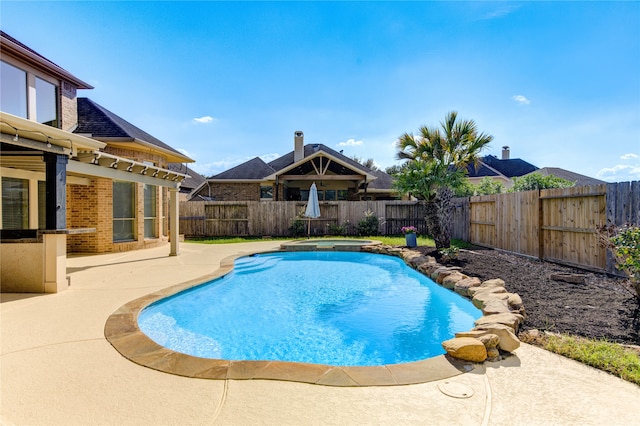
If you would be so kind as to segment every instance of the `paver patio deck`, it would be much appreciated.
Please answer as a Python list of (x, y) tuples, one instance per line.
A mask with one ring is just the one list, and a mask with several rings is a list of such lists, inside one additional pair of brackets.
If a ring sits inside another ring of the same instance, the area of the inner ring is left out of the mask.
[[(104, 338), (104, 323), (114, 311), (127, 302), (165, 287), (213, 273), (224, 258), (235, 254), (278, 249), (280, 242), (259, 242), (228, 245), (181, 244), (181, 255), (169, 258), (167, 247), (124, 253), (75, 257), (68, 259), (68, 273), (71, 277), (71, 287), (62, 293), (47, 295), (2, 294), (0, 308), (0, 418), (3, 425), (74, 425), (327, 424), (432, 424), (496, 425), (519, 424), (598, 424), (623, 425), (636, 423), (640, 388), (605, 373), (528, 345), (522, 345), (513, 356), (496, 363), (487, 363), (470, 372), (443, 380), (406, 386), (342, 388), (271, 380), (204, 380), (171, 375), (137, 365), (121, 356)], [(440, 390), (457, 386), (473, 391), (469, 398), (453, 398)]]

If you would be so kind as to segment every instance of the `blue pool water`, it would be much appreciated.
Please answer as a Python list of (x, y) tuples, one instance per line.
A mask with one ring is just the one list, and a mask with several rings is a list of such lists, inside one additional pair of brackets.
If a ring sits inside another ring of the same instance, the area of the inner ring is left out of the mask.
[(234, 360), (275, 360), (346, 366), (370, 366), (409, 362), (444, 354), (441, 342), (453, 337), (455, 332), (469, 330), (482, 314), (469, 301), (442, 287), (407, 266), (400, 258), (359, 252), (286, 252), (257, 255), (238, 259), (233, 272), (222, 278), (180, 293), (151, 305), (140, 313), (138, 323), (141, 330), (157, 343), (175, 351), (199, 357)]

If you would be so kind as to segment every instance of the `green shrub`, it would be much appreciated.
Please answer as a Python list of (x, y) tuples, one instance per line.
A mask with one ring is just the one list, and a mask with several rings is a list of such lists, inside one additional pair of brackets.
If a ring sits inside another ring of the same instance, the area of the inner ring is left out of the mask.
[(356, 226), (356, 231), (358, 235), (363, 236), (373, 236), (378, 235), (379, 221), (378, 217), (370, 210), (364, 211), (364, 217), (360, 220)]
[(627, 225), (617, 228), (613, 225), (601, 227), (597, 229), (597, 234), (602, 244), (606, 247), (610, 249), (615, 258), (618, 269), (626, 273), (637, 298), (640, 302), (640, 226)]
[(289, 228), (290, 233), (293, 237), (298, 238), (306, 235), (307, 229), (306, 223), (302, 215), (297, 215), (292, 222), (291, 226)]
[(347, 234), (349, 223), (349, 221), (341, 225), (339, 224), (327, 224), (327, 232), (329, 235), (336, 236), (342, 236)]
[(628, 275), (630, 282), (636, 293), (636, 295), (640, 300), (640, 227), (627, 225), (617, 230), (617, 233), (610, 240), (613, 245), (613, 253), (617, 262), (618, 268), (624, 271)]
[(556, 188), (564, 188), (573, 187), (576, 183), (551, 175), (545, 176), (537, 172), (527, 175), (513, 178), (514, 185), (508, 192), (516, 192), (533, 190)]

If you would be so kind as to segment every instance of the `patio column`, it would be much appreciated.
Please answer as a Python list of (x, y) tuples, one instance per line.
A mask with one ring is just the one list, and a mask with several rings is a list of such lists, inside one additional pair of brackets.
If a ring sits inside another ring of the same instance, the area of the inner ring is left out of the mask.
[(170, 250), (170, 256), (177, 256), (179, 253), (179, 192), (177, 188), (169, 188), (169, 228)]
[(44, 293), (56, 293), (66, 289), (68, 285), (66, 277), (66, 231), (66, 170), (68, 162), (68, 156), (62, 154), (44, 153), (46, 183), (45, 231), (42, 231), (42, 236), (44, 248)]
[(46, 211), (45, 215), (46, 221), (45, 229), (49, 230), (61, 230), (66, 229), (66, 168), (68, 161), (68, 156), (59, 154), (48, 153), (44, 153), (44, 160), (46, 164)]

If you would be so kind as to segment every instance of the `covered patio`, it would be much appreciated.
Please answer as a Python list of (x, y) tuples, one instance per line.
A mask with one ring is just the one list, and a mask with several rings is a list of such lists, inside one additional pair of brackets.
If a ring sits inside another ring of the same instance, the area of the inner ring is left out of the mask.
[(0, 112), (0, 165), (2, 173), (4, 210), (0, 209), (2, 221), (0, 252), (2, 271), (0, 279), (2, 292), (37, 292), (54, 293), (66, 289), (68, 285), (66, 270), (67, 235), (88, 234), (97, 232), (92, 228), (68, 228), (67, 223), (67, 184), (88, 186), (92, 185), (91, 179), (96, 177), (128, 182), (143, 183), (169, 188), (169, 228), (170, 242), (169, 255), (176, 256), (179, 252), (179, 206), (178, 192), (180, 183), (187, 175), (102, 152), (106, 144), (100, 141), (15, 116), (4, 112)]

